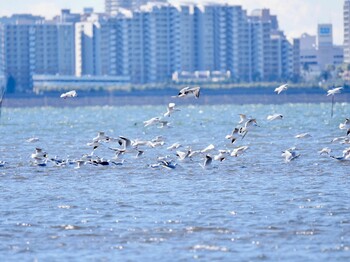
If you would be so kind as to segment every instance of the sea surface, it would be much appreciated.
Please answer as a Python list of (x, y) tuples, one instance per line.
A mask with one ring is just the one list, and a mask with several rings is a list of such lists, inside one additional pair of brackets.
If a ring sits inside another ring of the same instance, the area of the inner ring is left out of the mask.
[[(339, 124), (350, 116), (350, 103), (335, 103), (333, 117), (331, 117), (331, 103), (294, 104), (198, 105), (195, 99), (192, 105), (179, 105), (179, 110), (166, 119), (172, 127), (161, 128), (157, 125), (145, 127), (142, 122), (166, 113), (166, 105), (148, 106), (114, 106), (3, 108), (0, 125), (0, 161), (7, 161), (0, 169), (0, 261), (256, 261), (350, 261), (350, 161), (338, 161), (317, 152), (325, 147), (331, 148), (333, 156), (341, 156), (343, 150), (350, 145), (330, 141), (334, 138), (346, 135), (346, 131), (338, 128)], [(34, 166), (31, 156), (37, 146), (47, 152), (49, 158), (76, 160), (93, 151), (88, 145), (100, 130), (115, 138), (123, 136), (133, 140), (151, 140), (158, 136), (164, 138), (164, 145), (153, 147), (142, 147), (144, 154), (137, 159), (132, 148), (117, 160), (113, 148), (121, 147), (115, 142), (103, 142), (92, 155), (124, 164), (119, 165), (98, 166), (86, 164), (77, 169), (75, 163), (59, 166), (50, 161), (44, 166)], [(250, 130), (244, 139), (239, 138), (233, 145), (226, 137), (238, 124), (240, 112), (257, 119), (258, 126)], [(248, 146), (247, 150), (238, 157), (227, 156), (224, 161), (214, 161), (206, 168), (202, 168), (206, 154), (213, 156), (223, 149), (232, 150), (239, 146)], [(207, 153), (198, 154), (191, 159), (179, 160), (175, 151), (166, 148), (176, 142), (182, 143), (181, 152), (189, 147), (193, 150), (201, 150), (213, 143), (215, 149)], [(149, 167), (157, 162), (157, 158), (167, 156), (177, 164), (175, 169)], [(295, 146), (300, 157), (290, 162), (284, 162), (282, 151)], [(283, 120), (267, 121), (265, 117), (275, 113), (283, 114)], [(297, 140), (296, 135), (308, 132), (312, 137)], [(38, 142), (26, 142), (32, 137), (39, 138)]]

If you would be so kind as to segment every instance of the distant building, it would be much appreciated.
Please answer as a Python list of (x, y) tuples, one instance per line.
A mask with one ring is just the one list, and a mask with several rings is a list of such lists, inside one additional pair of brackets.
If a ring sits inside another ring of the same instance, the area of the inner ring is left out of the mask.
[(6, 78), (4, 72), (0, 70), (0, 102), (2, 99), (2, 97), (6, 87)]
[(93, 89), (98, 90), (102, 89), (115, 88), (117, 87), (121, 89), (125, 85), (130, 83), (130, 78), (121, 76), (117, 77), (113, 76), (85, 76), (77, 77), (79, 76), (56, 75), (46, 75), (33, 75), (33, 90), (35, 93), (39, 93), (44, 90), (64, 90), (68, 89), (83, 90), (88, 90)]
[[(302, 40), (299, 49), (294, 48), (279, 28), (277, 17), (271, 14), (269, 9), (254, 10), (249, 16), (241, 6), (225, 4), (174, 5), (163, 1), (109, 1), (119, 6), (109, 13), (94, 13), (93, 8), (85, 8), (83, 14), (75, 14), (66, 9), (62, 10), (60, 15), (49, 21), (39, 17), (25, 15), (0, 19), (0, 55), (6, 77), (12, 79), (18, 91), (31, 91), (34, 75), (90, 77), (122, 77), (138, 84), (171, 82), (175, 72), (179, 77), (191, 75), (196, 77), (201, 72), (209, 72), (211, 78), (234, 82), (269, 81), (287, 81), (297, 74), (295, 63), (296, 51), (301, 50)], [(328, 36), (320, 35), (320, 44), (326, 55)], [(124, 6), (131, 3), (138, 8)]]
[(125, 9), (134, 10), (138, 8), (143, 5), (147, 4), (149, 2), (167, 2), (167, 0), (105, 0), (105, 12), (110, 15), (117, 11), (121, 8)]
[(344, 31), (344, 62), (350, 64), (350, 0), (346, 0), (344, 2), (343, 9), (343, 13)]
[(330, 66), (336, 66), (342, 64), (344, 59), (343, 48), (342, 46), (334, 46), (333, 41), (332, 24), (319, 24), (317, 30), (317, 36), (313, 35), (303, 34), (300, 39), (300, 60), (301, 70), (306, 74), (310, 76), (315, 76), (319, 75), (322, 71), (326, 70)]
[(10, 83), (15, 83), (14, 85), (18, 91), (23, 91), (30, 90), (31, 81), (30, 80), (30, 74), (29, 35), (30, 25), (33, 25), (38, 22), (44, 21), (43, 17), (27, 15), (14, 15), (8, 18), (7, 17), (0, 19), (0, 56), (2, 59), (3, 69), (7, 79)]

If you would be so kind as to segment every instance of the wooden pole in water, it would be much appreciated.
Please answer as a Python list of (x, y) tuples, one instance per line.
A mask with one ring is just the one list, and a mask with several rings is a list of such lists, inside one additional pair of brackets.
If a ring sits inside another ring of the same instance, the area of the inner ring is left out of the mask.
[(333, 113), (334, 101), (334, 95), (332, 95), (332, 100), (331, 113), (331, 119), (333, 117)]

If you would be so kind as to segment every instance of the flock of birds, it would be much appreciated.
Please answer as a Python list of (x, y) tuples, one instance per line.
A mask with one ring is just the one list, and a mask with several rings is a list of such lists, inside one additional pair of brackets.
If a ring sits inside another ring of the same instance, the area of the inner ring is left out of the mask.
[[(62, 159), (58, 157), (50, 157), (46, 151), (37, 147), (31, 155), (31, 165), (36, 166), (48, 166), (46, 165), (63, 166), (74, 165), (78, 169), (85, 165), (102, 166), (114, 165), (119, 166), (124, 164), (125, 160), (124, 156), (133, 154), (134, 158), (138, 158), (144, 155), (146, 148), (164, 147), (165, 141), (162, 136), (158, 136), (150, 140), (131, 139), (124, 136), (112, 137), (101, 131), (87, 144), (92, 150), (89, 154), (85, 154), (77, 159)], [(197, 156), (201, 156), (203, 160), (199, 165), (205, 169), (211, 166), (214, 161), (221, 162), (230, 157), (238, 157), (244, 153), (250, 146), (238, 146), (231, 149), (225, 149), (215, 150), (215, 146), (211, 144), (204, 148), (199, 150), (193, 150), (189, 145), (183, 150), (178, 149), (184, 146), (177, 142), (165, 148), (170, 152), (174, 152), (173, 155), (158, 156), (154, 163), (147, 165), (151, 168), (158, 168), (175, 169), (178, 165), (177, 161), (193, 160)], [(235, 145), (238, 139), (243, 140), (250, 130), (259, 126), (255, 118), (248, 117), (244, 114), (239, 114), (240, 120), (237, 125), (230, 134), (226, 135), (224, 139), (228, 139), (230, 144)], [(173, 102), (168, 104), (166, 112), (161, 116), (154, 117), (143, 122), (144, 127), (155, 126), (162, 128), (171, 127), (168, 119), (175, 113), (181, 110)], [(334, 138), (332, 142), (339, 142), (343, 144), (350, 144), (350, 119), (346, 118), (344, 122), (339, 124), (339, 128), (345, 132), (344, 136), (340, 137)], [(319, 151), (320, 155), (328, 155), (332, 158), (341, 161), (346, 161), (350, 160), (350, 147), (345, 148), (341, 156), (335, 156), (331, 154), (331, 149), (327, 147)], [(175, 98), (181, 98), (189, 96), (193, 96), (198, 99), (200, 95), (200, 87), (185, 87), (179, 91)], [(283, 151), (281, 155), (285, 162), (289, 162), (301, 157), (294, 146)], [(107, 159), (97, 156), (95, 152), (99, 148), (105, 148), (111, 151), (114, 155), (112, 159)], [(59, 96), (64, 99), (77, 97), (77, 92), (74, 89)], [(283, 115), (279, 114), (267, 115), (267, 121), (283, 120)], [(341, 92), (342, 87), (339, 87), (328, 90), (327, 96), (333, 96)], [(287, 90), (289, 84), (283, 84), (274, 90), (277, 95)], [(303, 133), (295, 136), (297, 138), (306, 138), (312, 136), (308, 133)], [(26, 141), (32, 144), (40, 140), (34, 136)], [(0, 168), (8, 164), (4, 161), (0, 161)], [(109, 146), (113, 144), (118, 146), (115, 147)]]

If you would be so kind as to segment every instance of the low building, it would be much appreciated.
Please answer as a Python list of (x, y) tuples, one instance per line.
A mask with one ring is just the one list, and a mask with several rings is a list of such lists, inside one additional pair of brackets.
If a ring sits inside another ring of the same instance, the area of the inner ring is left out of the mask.
[(59, 75), (33, 75), (33, 90), (35, 93), (39, 93), (43, 91), (58, 90), (67, 90), (72, 89), (85, 91), (96, 90), (105, 89), (103, 90), (114, 89), (121, 89), (129, 84), (130, 84), (130, 77), (124, 76), (91, 76), (87, 75), (83, 76)]
[(344, 60), (344, 53), (343, 46), (337, 46), (333, 44), (333, 39), (332, 24), (319, 24), (318, 26), (317, 35), (313, 35), (303, 34), (300, 38), (300, 61), (301, 71), (304, 76), (307, 80), (318, 76), (324, 71), (342, 64)]
[(189, 83), (200, 82), (221, 82), (228, 81), (231, 79), (231, 75), (230, 71), (224, 71), (226, 72), (220, 71), (197, 71), (191, 72), (184, 71), (180, 72), (174, 72), (172, 76), (172, 80), (177, 83), (185, 82)]
[(3, 95), (5, 91), (6, 87), (6, 78), (4, 74), (0, 72), (0, 103), (1, 103)]

